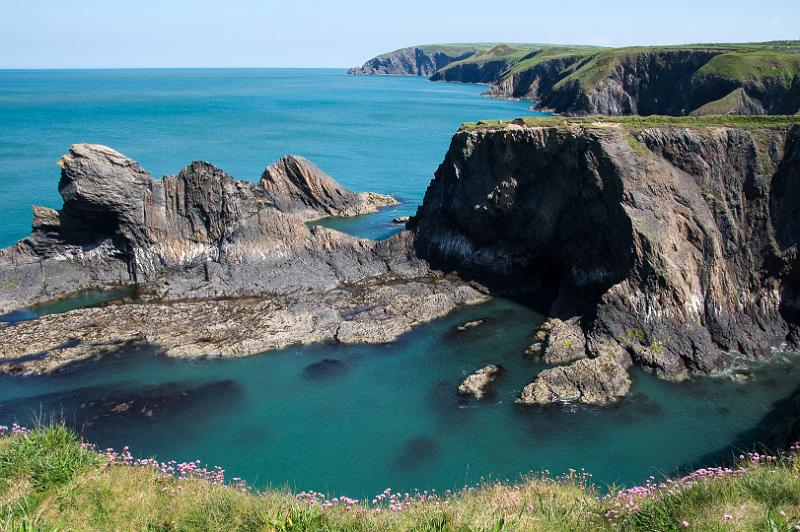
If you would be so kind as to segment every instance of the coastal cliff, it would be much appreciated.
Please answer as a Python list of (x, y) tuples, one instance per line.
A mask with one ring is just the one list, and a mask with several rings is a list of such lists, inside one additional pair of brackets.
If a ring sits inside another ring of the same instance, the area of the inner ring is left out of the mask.
[[(489, 96), (500, 98), (530, 99), (538, 107), (566, 115), (670, 115), (674, 116), (728, 114), (746, 115), (767, 114), (794, 114), (800, 112), (800, 44), (791, 42), (614, 48), (574, 46), (506, 44), (489, 45), (462, 58), (453, 58), (431, 72), (432, 62), (426, 62), (426, 69), (400, 68), (406, 74), (426, 75), (433, 81), (451, 81), (492, 84)], [(393, 73), (379, 65), (408, 63), (388, 55), (370, 60), (362, 69), (354, 69), (350, 73), (367, 74)]]
[(533, 119), (466, 125), (457, 133), (411, 224), (418, 254), (438, 267), (476, 276), (502, 290), (523, 291), (549, 286), (555, 294), (549, 314), (560, 321), (543, 331), (531, 351), (558, 362), (557, 350), (570, 351), (564, 361), (579, 360), (542, 372), (520, 398), (520, 402), (544, 403), (562, 399), (603, 404), (626, 394), (630, 384), (625, 369), (634, 362), (664, 378), (678, 380), (693, 374), (715, 374), (731, 366), (737, 357), (765, 357), (775, 348), (798, 345), (798, 214), (800, 207), (800, 121), (793, 118), (615, 118)]
[(364, 65), (350, 69), (347, 74), (358, 75), (432, 76), (440, 69), (453, 62), (465, 59), (480, 51), (480, 46), (460, 45), (423, 45), (400, 49), (392, 52), (380, 55), (368, 61)]
[(0, 312), (8, 312), (87, 289), (100, 290), (119, 285), (137, 286), (139, 297), (135, 303), (77, 310), (0, 328), (0, 371), (44, 372), (132, 343), (150, 344), (173, 356), (217, 355), (240, 356), (297, 343), (331, 339), (346, 343), (390, 341), (414, 325), (445, 314), (459, 304), (480, 301), (485, 297), (456, 279), (444, 278), (415, 256), (407, 231), (382, 242), (360, 239), (321, 227), (308, 227), (305, 221), (329, 214), (362, 214), (395, 201), (380, 194), (350, 192), (303, 158), (287, 157), (267, 169), (259, 183), (239, 181), (209, 163), (195, 161), (176, 175), (155, 180), (134, 161), (105, 146), (79, 144), (61, 159), (60, 191), (65, 204), (60, 212), (35, 206), (32, 235), (0, 253)]

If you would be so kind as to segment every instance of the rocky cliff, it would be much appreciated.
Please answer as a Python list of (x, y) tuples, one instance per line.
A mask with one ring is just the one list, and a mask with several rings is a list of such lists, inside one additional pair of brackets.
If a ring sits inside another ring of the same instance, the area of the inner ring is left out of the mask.
[(560, 321), (550, 322), (533, 349), (557, 361), (562, 349), (574, 363), (543, 372), (519, 400), (538, 403), (556, 400), (604, 402), (626, 394), (629, 383), (625, 370), (633, 361), (667, 379), (724, 371), (736, 356), (767, 357), (773, 348), (798, 345), (798, 276), (797, 247), (800, 236), (800, 121), (792, 118), (733, 119), (597, 119), (542, 119), (464, 126), (456, 135), (412, 222), (418, 254), (445, 269), (470, 272), (505, 288), (526, 289), (547, 286), (556, 294), (549, 313)]
[(426, 45), (405, 48), (378, 56), (366, 62), (363, 66), (350, 69), (347, 74), (356, 75), (391, 75), (432, 76), (440, 69), (453, 62), (467, 58), (479, 51), (480, 47), (451, 45)]
[(599, 48), (580, 46), (524, 45), (488, 45), (462, 58), (452, 57), (434, 69), (435, 63), (427, 60), (423, 69), (400, 66), (417, 64), (407, 58), (410, 52), (388, 54), (374, 59), (353, 72), (365, 74), (399, 73), (429, 76), (432, 81), (453, 81), (491, 84), (490, 96), (529, 99), (539, 107), (567, 115), (642, 115), (661, 114), (674, 116), (724, 114), (793, 114), (800, 111), (800, 53), (789, 42), (721, 45), (695, 45), (664, 47)]
[(248, 354), (297, 342), (333, 338), (346, 342), (390, 340), (416, 323), (439, 316), (461, 303), (480, 300), (482, 295), (454, 280), (441, 278), (414, 255), (407, 232), (377, 243), (319, 227), (307, 228), (305, 220), (331, 214), (361, 214), (393, 200), (387, 196), (349, 192), (304, 159), (288, 156), (266, 170), (260, 183), (240, 182), (207, 162), (194, 162), (177, 174), (156, 181), (134, 161), (104, 146), (76, 144), (61, 160), (60, 192), (65, 202), (61, 211), (36, 207), (32, 235), (12, 247), (0, 250), (0, 313), (86, 289), (101, 289), (120, 284), (138, 285), (144, 303), (104, 309), (84, 309), (0, 329), (0, 367), (43, 371), (130, 341), (153, 343), (171, 354)]

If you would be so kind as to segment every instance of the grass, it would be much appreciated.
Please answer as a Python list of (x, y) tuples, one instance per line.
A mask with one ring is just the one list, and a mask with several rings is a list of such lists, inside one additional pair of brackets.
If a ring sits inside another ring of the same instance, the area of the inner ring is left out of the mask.
[(463, 124), (460, 130), (467, 131), (490, 129), (500, 129), (513, 125), (520, 125), (530, 127), (572, 127), (595, 128), (618, 124), (631, 129), (637, 129), (655, 127), (678, 127), (695, 128), (718, 127), (731, 127), (747, 129), (781, 129), (800, 125), (800, 117), (796, 115), (721, 115), (683, 116), (679, 117), (654, 115), (648, 116), (635, 116), (628, 116), (550, 117), (525, 117), (512, 120), (494, 120)]
[(800, 73), (800, 53), (772, 49), (764, 50), (734, 51), (715, 56), (698, 70), (697, 76), (713, 76), (738, 81), (762, 81), (766, 79), (774, 80), (788, 87)]
[(517, 484), (489, 484), (440, 496), (426, 494), (406, 499), (392, 495), (374, 502), (327, 498), (313, 493), (294, 494), (286, 490), (256, 491), (240, 483), (228, 485), (190, 475), (182, 477), (165, 473), (153, 462), (142, 465), (123, 455), (102, 454), (87, 448), (64, 426), (51, 426), (0, 438), (0, 529), (9, 531), (46, 530), (117, 530), (192, 531), (196, 530), (345, 531), (413, 530), (418, 531), (523, 531), (624, 530), (631, 531), (708, 530), (793, 530), (800, 518), (800, 447), (779, 458), (745, 455), (736, 468), (699, 471), (683, 478), (657, 483), (652, 480), (643, 486), (602, 495), (589, 481), (588, 476), (574, 472), (562, 478), (529, 477)]

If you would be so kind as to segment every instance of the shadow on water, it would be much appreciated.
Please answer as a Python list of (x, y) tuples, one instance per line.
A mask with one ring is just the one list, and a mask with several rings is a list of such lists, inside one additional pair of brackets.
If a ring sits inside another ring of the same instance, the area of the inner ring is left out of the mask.
[(8, 419), (25, 412), (44, 423), (62, 421), (82, 433), (93, 437), (112, 433), (118, 428), (124, 426), (128, 428), (146, 425), (162, 424), (179, 417), (190, 417), (198, 412), (219, 411), (236, 407), (243, 399), (243, 392), (236, 382), (227, 379), (207, 382), (187, 380), (148, 386), (134, 386), (128, 382), (82, 387), (60, 392), (48, 393), (0, 403), (0, 419)]
[(678, 470), (682, 472), (690, 471), (700, 467), (732, 463), (738, 455), (747, 452), (754, 451), (772, 453), (783, 451), (800, 439), (800, 386), (788, 397), (773, 402), (768, 413), (761, 418), (756, 425), (735, 435), (729, 444), (719, 450), (708, 453), (702, 456), (695, 462), (686, 464)]

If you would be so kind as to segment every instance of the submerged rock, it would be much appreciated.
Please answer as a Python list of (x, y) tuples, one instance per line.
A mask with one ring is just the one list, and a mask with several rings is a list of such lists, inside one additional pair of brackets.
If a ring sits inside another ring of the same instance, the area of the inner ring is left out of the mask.
[(503, 370), (499, 365), (490, 364), (470, 375), (459, 385), (458, 390), (459, 394), (464, 395), (471, 395), (480, 400), (487, 396), (489, 386)]
[(542, 371), (532, 383), (524, 387), (516, 402), (525, 405), (545, 405), (558, 402), (573, 402), (591, 405), (603, 405), (617, 401), (628, 393), (631, 383), (627, 369), (611, 356), (603, 356), (595, 359), (581, 359), (567, 366), (560, 366)]
[(392, 462), (393, 467), (400, 470), (412, 470), (417, 469), (426, 465), (434, 459), (439, 453), (439, 448), (435, 441), (426, 437), (415, 437), (406, 441), (400, 452)]
[(479, 320), (474, 320), (466, 322), (456, 327), (456, 331), (462, 332), (478, 327), (484, 324), (487, 321), (484, 319), (477, 319)]
[(310, 364), (302, 371), (302, 376), (307, 379), (315, 380), (343, 374), (346, 370), (346, 365), (341, 360), (335, 359), (323, 359), (325, 360)]

